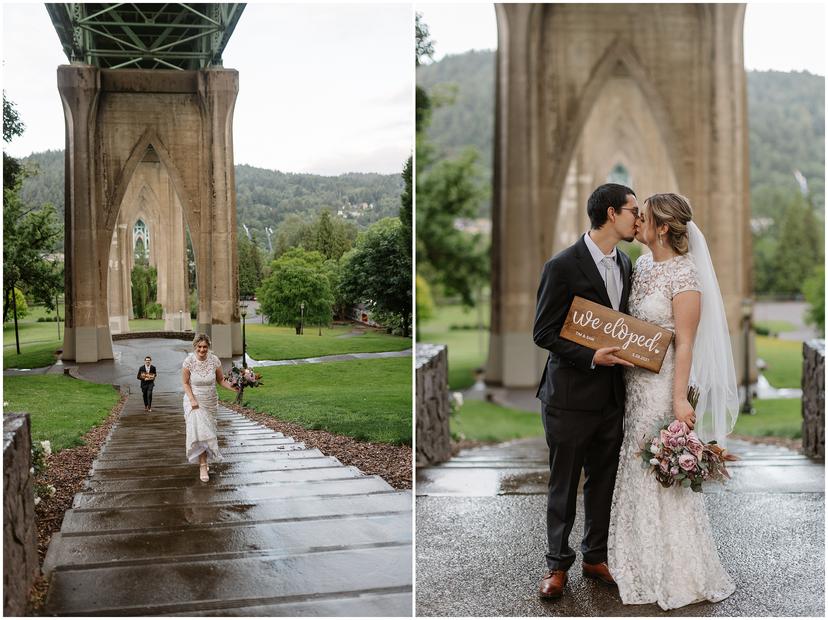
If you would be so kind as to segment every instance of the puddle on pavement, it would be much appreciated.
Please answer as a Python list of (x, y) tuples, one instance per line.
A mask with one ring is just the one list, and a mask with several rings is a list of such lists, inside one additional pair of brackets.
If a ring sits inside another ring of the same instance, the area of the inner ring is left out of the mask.
[(466, 468), (438, 468), (421, 469), (417, 475), (417, 495), (450, 496), (491, 496), (513, 494), (546, 494), (548, 473), (544, 470), (532, 471), (523, 471), (519, 473), (502, 469)]

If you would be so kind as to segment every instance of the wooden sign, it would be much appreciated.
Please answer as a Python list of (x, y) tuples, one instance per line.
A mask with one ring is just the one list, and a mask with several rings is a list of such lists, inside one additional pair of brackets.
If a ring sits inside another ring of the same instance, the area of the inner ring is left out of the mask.
[(674, 336), (673, 332), (577, 296), (572, 303), (560, 334), (561, 337), (594, 350), (607, 347), (621, 347), (616, 356), (655, 373), (659, 372), (668, 348)]

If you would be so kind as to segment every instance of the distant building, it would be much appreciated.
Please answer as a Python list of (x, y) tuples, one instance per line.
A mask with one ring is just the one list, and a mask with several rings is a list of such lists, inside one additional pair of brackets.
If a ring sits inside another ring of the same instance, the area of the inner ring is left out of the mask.
[(371, 319), (369, 311), (365, 304), (357, 304), (359, 305), (352, 306), (348, 315), (348, 318), (354, 321), (373, 327), (382, 327), (381, 325)]

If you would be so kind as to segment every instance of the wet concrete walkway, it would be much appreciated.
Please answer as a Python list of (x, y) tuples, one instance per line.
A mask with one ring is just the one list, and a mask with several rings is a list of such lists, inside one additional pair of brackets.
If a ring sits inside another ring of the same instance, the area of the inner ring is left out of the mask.
[(218, 420), (223, 462), (211, 465), (210, 483), (197, 480), (198, 468), (185, 462), (181, 392), (155, 392), (152, 413), (144, 413), (140, 392), (132, 394), (96, 461), (83, 491), (78, 493), (49, 549), (43, 571), (52, 575), (45, 613), (59, 615), (122, 615), (173, 614), (177, 615), (410, 616), (412, 604), (411, 492), (395, 490), (379, 477), (368, 475), (220, 406)]
[[(824, 564), (824, 466), (785, 448), (731, 441), (728, 447), (743, 459), (730, 467), (734, 478), (726, 485), (709, 485), (705, 492), (706, 506), (722, 561), (738, 586), (734, 595), (719, 604), (702, 603), (663, 613), (656, 605), (623, 606), (616, 591), (584, 579), (576, 565), (569, 573), (569, 585), (561, 601), (542, 602), (535, 593), (544, 570), (546, 490), (548, 476), (547, 449), (542, 437), (465, 450), (443, 465), (417, 470), (417, 615), (430, 616), (824, 616), (825, 569)], [(579, 497), (576, 520), (570, 541), (576, 549), (583, 532), (582, 502)]]

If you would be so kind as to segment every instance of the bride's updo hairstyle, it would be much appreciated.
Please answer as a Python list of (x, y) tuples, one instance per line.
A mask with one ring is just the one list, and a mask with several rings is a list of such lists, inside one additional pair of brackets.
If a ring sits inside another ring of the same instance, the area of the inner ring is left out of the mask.
[(211, 345), (211, 341), (208, 335), (204, 333), (196, 333), (192, 343), (194, 349), (201, 341), (206, 342), (208, 349)]
[(691, 206), (686, 198), (678, 194), (672, 193), (653, 194), (643, 202), (647, 208), (647, 213), (657, 229), (666, 224), (668, 228), (666, 235), (666, 240), (678, 255), (685, 255), (688, 251), (688, 238), (687, 225), (692, 219), (693, 214)]

